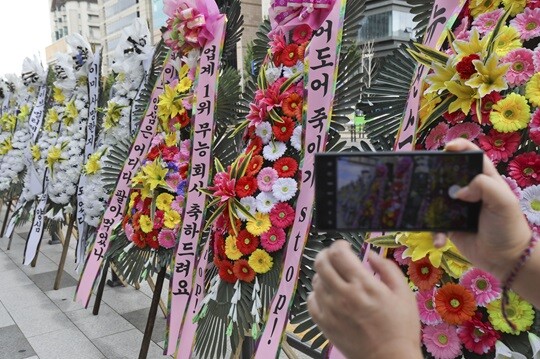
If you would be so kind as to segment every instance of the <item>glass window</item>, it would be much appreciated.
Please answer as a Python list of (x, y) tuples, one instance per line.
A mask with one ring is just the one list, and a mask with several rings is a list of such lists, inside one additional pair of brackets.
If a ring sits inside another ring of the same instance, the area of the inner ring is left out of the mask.
[(392, 30), (392, 12), (390, 11), (381, 13), (368, 15), (364, 17), (361, 23), (362, 25), (358, 36), (360, 41), (364, 41), (387, 37), (391, 36)]
[(159, 29), (166, 24), (167, 16), (163, 11), (163, 0), (152, 0), (153, 23), (153, 28), (155, 29)]
[(106, 27), (106, 31), (107, 35), (113, 34), (122, 28), (130, 25), (137, 16), (136, 12), (121, 18), (118, 20), (111, 23)]
[(105, 11), (106, 17), (109, 17), (119, 13), (124, 10), (132, 6), (137, 4), (137, 0), (118, 0), (117, 2), (112, 5), (106, 6)]
[(402, 38), (408, 39), (411, 37), (413, 29), (416, 25), (413, 20), (414, 14), (407, 13), (399, 11), (394, 11), (392, 15), (392, 36)]

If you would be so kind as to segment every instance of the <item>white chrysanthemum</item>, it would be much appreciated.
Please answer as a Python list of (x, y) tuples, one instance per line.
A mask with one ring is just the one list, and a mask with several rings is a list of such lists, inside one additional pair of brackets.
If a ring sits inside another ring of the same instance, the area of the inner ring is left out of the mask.
[(267, 69), (266, 69), (265, 73), (267, 81), (269, 85), (273, 84), (281, 75), (283, 68), (283, 66), (276, 67), (272, 65), (271, 63)]
[[(250, 196), (246, 197), (242, 198), (241, 197), (240, 202), (245, 209), (251, 214), (254, 215), (256, 211), (257, 207), (257, 201), (254, 197)], [(239, 218), (243, 221), (247, 221), (248, 217), (244, 215), (241, 211), (237, 211), (237, 214)]]
[(286, 145), (282, 142), (276, 141), (274, 141), (263, 147), (263, 157), (267, 160), (273, 162), (282, 157), (287, 149)]
[[(304, 71), (304, 66), (303, 62), (299, 61), (298, 60), (297, 64), (292, 67), (285, 67), (283, 73), (284, 78), (289, 78), (298, 73), (303, 73)], [(298, 76), (294, 81), (295, 83), (303, 79), (303, 76)]]
[(277, 201), (277, 200), (273, 195), (271, 192), (261, 192), (256, 198), (257, 206), (257, 210), (258, 212), (267, 214), (271, 211)]
[(256, 124), (255, 134), (260, 137), (263, 143), (264, 144), (268, 144), (271, 138), (272, 134), (272, 128), (269, 122), (262, 122), (257, 125)]
[(301, 151), (302, 145), (302, 126), (297, 126), (293, 131), (293, 132), (290, 142), (291, 140), (291, 144), (296, 150)]
[(533, 185), (535, 186), (526, 187), (522, 192), (522, 196), (520, 200), (520, 205), (527, 218), (531, 223), (536, 225), (540, 225), (540, 185)]
[(272, 185), (272, 193), (276, 199), (283, 202), (292, 199), (296, 193), (297, 189), (297, 183), (294, 179), (290, 178), (280, 178)]

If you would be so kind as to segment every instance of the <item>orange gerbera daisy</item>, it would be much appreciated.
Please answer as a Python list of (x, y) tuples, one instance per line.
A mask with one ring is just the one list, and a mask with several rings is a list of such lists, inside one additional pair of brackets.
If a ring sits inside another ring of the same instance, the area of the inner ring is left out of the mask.
[(417, 261), (411, 261), (408, 268), (408, 272), (409, 277), (416, 286), (421, 290), (430, 290), (438, 283), (442, 276), (442, 270), (433, 266), (428, 258), (425, 257)]
[(438, 290), (435, 296), (435, 304), (436, 310), (441, 316), (444, 321), (450, 324), (459, 325), (469, 320), (474, 316), (477, 307), (472, 293), (464, 287), (458, 284), (449, 283), (446, 284)]
[(251, 159), (248, 166), (246, 170), (246, 175), (249, 176), (256, 176), (261, 169), (263, 164), (263, 157), (260, 155), (254, 155)]
[(288, 97), (283, 100), (282, 107), (283, 111), (286, 116), (295, 117), (298, 121), (301, 119), (302, 109), (302, 98), (299, 94), (292, 92)]

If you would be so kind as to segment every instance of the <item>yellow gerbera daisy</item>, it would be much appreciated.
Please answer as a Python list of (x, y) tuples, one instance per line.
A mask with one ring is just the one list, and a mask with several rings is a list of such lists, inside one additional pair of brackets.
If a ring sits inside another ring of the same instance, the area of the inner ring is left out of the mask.
[(257, 249), (249, 256), (248, 263), (256, 273), (261, 274), (267, 273), (271, 269), (273, 265), (273, 259), (265, 250), (261, 249)]
[(150, 233), (153, 229), (153, 223), (151, 219), (148, 215), (141, 215), (139, 218), (139, 223), (141, 230), (145, 233)]
[(527, 1), (525, 0), (502, 0), (505, 10), (510, 10), (509, 14), (511, 15), (509, 16), (515, 16), (520, 13), (523, 12), (526, 6)]
[(534, 311), (532, 305), (521, 298), (514, 291), (509, 291), (508, 294), (509, 302), (506, 306), (506, 312), (509, 319), (516, 327), (516, 330), (513, 330), (504, 319), (501, 308), (501, 303), (502, 299), (495, 300), (487, 305), (487, 309), (489, 317), (489, 320), (492, 324), (494, 328), (500, 331), (516, 335), (523, 331), (527, 330), (533, 323), (534, 319)]
[(174, 196), (168, 193), (163, 193), (159, 195), (158, 196), (156, 200), (156, 207), (160, 210), (164, 211), (168, 211), (170, 209), (172, 201), (174, 200)]
[(257, 212), (256, 212), (252, 219), (248, 219), (246, 226), (246, 228), (251, 235), (259, 236), (269, 230), (271, 226), (271, 221), (270, 223), (269, 215)]
[(176, 87), (176, 91), (182, 93), (186, 92), (191, 88), (192, 82), (188, 77), (183, 77), (179, 82)]
[(181, 218), (180, 214), (176, 211), (171, 209), (171, 210), (166, 211), (164, 215), (164, 226), (170, 229), (174, 229), (181, 222)]
[(230, 235), (226, 238), (225, 245), (225, 253), (228, 258), (232, 260), (236, 260), (241, 259), (242, 255), (241, 251), (237, 248), (236, 241), (236, 237)]
[(526, 86), (525, 96), (533, 106), (540, 107), (540, 72), (537, 72), (529, 81)]
[(498, 8), (501, 2), (500, 0), (471, 0), (469, 4), (469, 6), (470, 12), (473, 17), (477, 17), (478, 15), (492, 11)]
[(503, 26), (497, 35), (495, 42), (494, 52), (500, 57), (507, 55), (512, 50), (522, 47), (519, 31), (513, 27)]
[(490, 115), (490, 119), (495, 130), (506, 133), (515, 131), (526, 128), (531, 118), (530, 108), (525, 97), (516, 93), (510, 93), (503, 99), (497, 102), (493, 107)]
[(484, 97), (493, 91), (499, 92), (508, 88), (507, 82), (504, 77), (506, 74), (510, 65), (509, 63), (499, 64), (499, 60), (497, 56), (492, 55), (485, 64), (479, 60), (474, 60), (473, 63), (477, 72), (471, 76), (471, 78), (464, 83), (467, 85), (476, 89), (480, 98)]

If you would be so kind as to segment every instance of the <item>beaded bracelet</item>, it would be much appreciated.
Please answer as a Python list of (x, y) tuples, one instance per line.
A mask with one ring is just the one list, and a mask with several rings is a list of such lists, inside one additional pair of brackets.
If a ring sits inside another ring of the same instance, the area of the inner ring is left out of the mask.
[(518, 274), (530, 257), (533, 251), (536, 244), (539, 240), (539, 234), (533, 231), (528, 247), (524, 250), (515, 266), (508, 276), (504, 283), (502, 287), (502, 295), (501, 308), (503, 317), (512, 330), (516, 330), (516, 325), (507, 317), (506, 307), (509, 303), (509, 298), (508, 293), (514, 281)]

